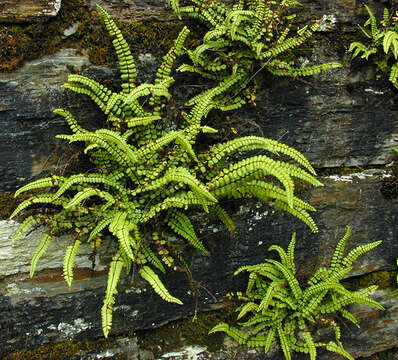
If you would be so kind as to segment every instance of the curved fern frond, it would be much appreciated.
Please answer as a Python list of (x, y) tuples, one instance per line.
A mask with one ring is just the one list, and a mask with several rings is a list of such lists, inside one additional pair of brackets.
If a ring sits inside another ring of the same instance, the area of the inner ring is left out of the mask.
[(166, 272), (164, 267), (161, 261), (150, 248), (150, 247), (144, 244), (141, 245), (142, 251), (146, 259), (154, 266), (163, 273), (165, 273)]
[(68, 246), (65, 253), (63, 265), (63, 275), (65, 280), (69, 287), (72, 287), (74, 261), (81, 243), (79, 240), (75, 240), (74, 244)]
[(213, 327), (209, 332), (209, 334), (217, 332), (224, 332), (235, 340), (241, 345), (246, 343), (249, 337), (249, 335), (245, 332), (233, 327), (231, 327), (227, 324), (225, 323), (221, 323)]
[(79, 192), (73, 197), (71, 201), (67, 203), (64, 207), (66, 209), (73, 209), (85, 200), (93, 196), (98, 196), (111, 203), (115, 202), (115, 200), (113, 196), (109, 193), (105, 191), (101, 191), (101, 190), (89, 187)]
[(52, 176), (50, 177), (42, 178), (27, 184), (18, 189), (15, 193), (14, 196), (15, 197), (19, 196), (21, 193), (34, 190), (48, 187), (59, 186), (66, 178), (59, 176)]
[(344, 258), (342, 262), (341, 261), (342, 266), (349, 267), (350, 267), (355, 260), (360, 256), (378, 246), (383, 242), (381, 241), (376, 241), (374, 242), (359, 246), (350, 251), (346, 257)]
[(39, 222), (37, 218), (35, 216), (31, 215), (31, 216), (26, 217), (22, 223), (19, 226), (17, 230), (13, 235), (11, 238), (11, 242), (13, 242), (20, 238), (23, 234), (29, 231), (34, 226), (39, 224)]
[(341, 267), (342, 260), (344, 259), (344, 254), (347, 243), (350, 238), (351, 234), (351, 228), (348, 224), (346, 227), (346, 232), (344, 236), (339, 240), (338, 244), (337, 244), (330, 263), (330, 268), (333, 270), (338, 269), (336, 268)]
[(71, 130), (75, 133), (83, 133), (88, 131), (84, 129), (77, 123), (77, 121), (70, 112), (67, 111), (63, 109), (59, 108), (60, 109), (56, 109), (52, 112), (54, 113), (63, 117), (64, 117), (68, 124)]
[(30, 268), (30, 277), (32, 278), (34, 275), (37, 265), (38, 262), (41, 257), (47, 250), (53, 238), (49, 235), (47, 234), (43, 234), (41, 238), (38, 246), (32, 258)]
[(168, 302), (172, 302), (180, 305), (184, 304), (179, 299), (172, 296), (170, 294), (161, 281), (158, 276), (158, 275), (155, 274), (151, 268), (147, 266), (143, 266), (139, 271), (140, 274), (143, 279), (147, 281), (158, 295), (164, 300)]
[(115, 23), (106, 11), (98, 4), (96, 4), (98, 10), (103, 18), (105, 25), (110, 36), (114, 38), (112, 42), (118, 58), (119, 62), (119, 66), (121, 74), (121, 78), (125, 80), (125, 86), (122, 86), (124, 92), (129, 93), (135, 86), (135, 82), (137, 73), (134, 61), (128, 45), (119, 29), (118, 28)]
[(37, 195), (26, 200), (19, 204), (17, 207), (10, 216), (10, 219), (14, 218), (17, 214), (34, 204), (50, 204), (59, 205), (62, 203), (54, 201), (53, 195), (48, 193), (44, 193), (44, 194)]
[(210, 212), (214, 213), (224, 224), (231, 233), (235, 232), (235, 224), (231, 217), (229, 215), (220, 205), (216, 204), (210, 207)]
[(226, 196), (230, 194), (232, 189), (237, 187), (230, 184), (238, 184), (244, 180), (247, 182), (247, 178), (254, 180), (269, 175), (276, 177), (284, 186), (285, 188), (288, 205), (293, 208), (293, 200), (294, 184), (290, 176), (283, 168), (279, 166), (280, 163), (268, 157), (260, 155), (261, 156), (254, 156), (250, 158), (242, 160), (232, 165), (225, 169), (217, 176), (212, 179), (209, 183), (209, 189), (217, 196)]
[(166, 221), (170, 228), (178, 234), (187, 240), (195, 247), (204, 253), (204, 254), (209, 255), (209, 251), (205, 248), (203, 244), (197, 237), (193, 226), (188, 217), (184, 214), (177, 210), (168, 211), (168, 215)]
[(112, 259), (109, 268), (108, 275), (106, 292), (103, 305), (101, 309), (102, 326), (103, 334), (107, 338), (112, 325), (112, 321), (113, 307), (115, 300), (114, 295), (117, 294), (117, 286), (121, 273), (123, 266), (123, 261), (120, 252), (117, 252)]

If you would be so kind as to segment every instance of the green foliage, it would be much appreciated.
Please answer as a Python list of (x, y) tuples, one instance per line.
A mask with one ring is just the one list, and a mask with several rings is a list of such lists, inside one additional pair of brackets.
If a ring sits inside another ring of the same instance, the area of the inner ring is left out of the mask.
[[(33, 190), (39, 192), (20, 204), (12, 214), (11, 218), (24, 211), (26, 218), (13, 238), (18, 238), (30, 229), (40, 226), (46, 227), (47, 234), (43, 238), (32, 261), (32, 274), (41, 255), (47, 250), (50, 240), (56, 236), (71, 231), (75, 232), (72, 244), (67, 247), (64, 262), (64, 276), (68, 286), (72, 285), (74, 260), (81, 243), (88, 242), (97, 247), (102, 233), (107, 232), (118, 242), (118, 248), (110, 264), (105, 298), (101, 312), (104, 336), (108, 336), (112, 323), (112, 312), (119, 279), (123, 268), (128, 274), (133, 267), (164, 300), (180, 304), (180, 300), (170, 295), (155, 271), (165, 272), (164, 265), (174, 268), (176, 263), (185, 264), (177, 247), (165, 240), (165, 227), (174, 232), (180, 240), (186, 240), (204, 254), (209, 253), (197, 235), (186, 211), (202, 209), (207, 213), (214, 213), (233, 232), (233, 221), (219, 203), (220, 199), (252, 197), (271, 202), (302, 220), (316, 233), (317, 227), (308, 212), (316, 209), (294, 195), (294, 177), (317, 186), (322, 184), (314, 178), (315, 172), (305, 157), (297, 151), (273, 140), (259, 137), (246, 137), (218, 144), (198, 152), (197, 138), (202, 133), (215, 133), (215, 129), (202, 124), (202, 120), (213, 109), (219, 107), (219, 100), (232, 84), (242, 81), (237, 73), (232, 74), (191, 102), (190, 110), (170, 119), (165, 117), (164, 107), (171, 96), (169, 89), (174, 80), (170, 75), (174, 60), (184, 53), (184, 41), (190, 31), (184, 27), (157, 71), (154, 83), (136, 84), (136, 70), (133, 58), (123, 36), (105, 10), (98, 6), (118, 56), (123, 89), (117, 93), (89, 78), (79, 75), (69, 75), (65, 88), (90, 97), (107, 116), (107, 126), (93, 131), (85, 130), (68, 110), (58, 109), (54, 112), (65, 118), (72, 132), (70, 135), (57, 135), (62, 139), (83, 144), (92, 164), (90, 171), (69, 176), (52, 176), (31, 182), (18, 190), (16, 195)], [(279, 155), (296, 163), (295, 165), (277, 159)], [(257, 156), (244, 157), (255, 149)]]
[[(196, 73), (219, 82), (223, 81), (229, 90), (227, 98), (225, 92), (214, 98), (218, 103), (217, 107), (223, 110), (232, 110), (240, 107), (246, 100), (242, 91), (257, 72), (264, 69), (277, 76), (309, 76), (331, 68), (341, 67), (341, 64), (335, 62), (306, 67), (301, 66), (294, 62), (294, 56), (291, 51), (297, 48), (311, 36), (319, 27), (319, 22), (299, 29), (293, 30), (295, 15), (288, 12), (291, 8), (301, 4), (295, 0), (272, 1), (260, 0), (244, 0), (237, 2), (223, 2), (215, 0), (192, 0), (185, 2), (186, 6), (180, 6), (178, 0), (169, 0), (170, 5), (179, 17), (183, 15), (199, 20), (206, 25), (208, 29), (201, 44), (193, 50), (187, 52), (193, 65), (185, 64), (180, 67), (178, 71), (187, 71)], [(190, 100), (189, 104), (193, 104), (206, 94), (205, 92)]]
[[(387, 295), (391, 296), (397, 296), (398, 294), (398, 289), (396, 289), (394, 290)], [(398, 272), (396, 278), (397, 284), (398, 286)], [(396, 264), (398, 267), (398, 257), (396, 260)]]
[(358, 25), (365, 36), (370, 39), (370, 43), (366, 45), (359, 42), (354, 42), (350, 44), (349, 51), (353, 52), (352, 59), (361, 54), (360, 57), (368, 60), (370, 55), (379, 54), (381, 48), (383, 48), (384, 54), (380, 60), (375, 60), (376, 64), (381, 71), (389, 73), (389, 80), (398, 90), (398, 61), (398, 19), (397, 14), (389, 13), (387, 9), (384, 9), (383, 19), (378, 24), (374, 15), (368, 6), (364, 5), (368, 13), (369, 19), (365, 23), (363, 27)]
[[(294, 262), (295, 233), (286, 251), (277, 245), (270, 246), (269, 250), (277, 251), (281, 261), (267, 259), (262, 264), (243, 266), (234, 273), (249, 272), (249, 280), (245, 295), (238, 296), (242, 303), (237, 309), (238, 320), (245, 317), (246, 321), (239, 323), (242, 329), (236, 328), (224, 323), (219, 324), (212, 329), (210, 333), (221, 331), (226, 333), (240, 343), (250, 347), (263, 347), (266, 353), (273, 342), (278, 341), (286, 359), (291, 359), (291, 350), (309, 354), (311, 360), (316, 358), (317, 348), (322, 347), (339, 354), (349, 359), (354, 359), (351, 355), (345, 351), (340, 340), (340, 327), (333, 318), (337, 313), (359, 327), (357, 318), (344, 307), (351, 304), (364, 304), (383, 310), (382, 305), (368, 297), (378, 286), (372, 286), (356, 291), (348, 291), (340, 282), (352, 269), (353, 262), (361, 255), (380, 245), (381, 241), (358, 246), (344, 256), (345, 248), (351, 232), (350, 227), (347, 227), (347, 232), (337, 245), (328, 268), (324, 267), (319, 268), (307, 282), (305, 286), (301, 286), (296, 277), (296, 268)], [(327, 343), (315, 341), (313, 337), (314, 323), (332, 329), (336, 339)]]

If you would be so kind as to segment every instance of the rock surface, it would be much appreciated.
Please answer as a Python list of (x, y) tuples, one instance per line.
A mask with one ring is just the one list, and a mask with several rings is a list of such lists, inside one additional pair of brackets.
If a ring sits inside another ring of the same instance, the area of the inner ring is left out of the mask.
[[(303, 195), (319, 210), (314, 217), (321, 231), (315, 236), (290, 215), (277, 212), (269, 205), (246, 201), (235, 213), (238, 236), (229, 235), (221, 225), (195, 218), (203, 240), (211, 251), (212, 257), (204, 257), (192, 252), (186, 254), (194, 279), (201, 290), (200, 310), (209, 310), (219, 307), (223, 294), (244, 287), (244, 277), (233, 279), (232, 274), (241, 265), (261, 262), (268, 255), (267, 248), (274, 242), (286, 248), (293, 230), (298, 232), (296, 255), (300, 276), (307, 277), (319, 266), (327, 264), (335, 245), (349, 223), (354, 228), (350, 247), (376, 240), (383, 240), (383, 244), (358, 260), (351, 277), (382, 270), (394, 270), (398, 249), (398, 198), (393, 194), (385, 198), (380, 191), (385, 181), (392, 178), (390, 170), (380, 170), (397, 158), (392, 149), (398, 146), (398, 94), (382, 75), (378, 81), (372, 63), (351, 62), (347, 50), (359, 23), (366, 18), (363, 8), (357, 1), (321, 1), (304, 0), (300, 18), (304, 22), (322, 19), (321, 32), (316, 34), (311, 44), (313, 49), (307, 57), (310, 64), (332, 61), (341, 61), (344, 67), (305, 79), (274, 79), (262, 72), (257, 77), (259, 88), (255, 107), (248, 107), (219, 121), (220, 132), (227, 138), (252, 134), (266, 136), (288, 144), (302, 151), (322, 174), (330, 168), (358, 167), (358, 172), (347, 175), (323, 175), (324, 187), (305, 191)], [(101, 336), (99, 309), (104, 295), (106, 278), (105, 267), (109, 260), (104, 253), (96, 255), (90, 247), (82, 247), (76, 261), (75, 280), (70, 290), (62, 279), (62, 259), (65, 248), (71, 240), (66, 236), (53, 242), (53, 248), (40, 260), (35, 278), (29, 279), (30, 259), (38, 242), (39, 232), (35, 232), (13, 244), (9, 240), (17, 225), (14, 221), (0, 221), (0, 358), (15, 350), (64, 341), (94, 339)], [(92, 65), (76, 36), (74, 46), (26, 63), (18, 70), (0, 75), (0, 193), (12, 191), (23, 184), (50, 171), (62, 172), (66, 166), (78, 163), (76, 150), (53, 138), (56, 134), (68, 131), (63, 120), (52, 113), (55, 108), (66, 108), (89, 126), (97, 126), (103, 119), (92, 103), (61, 88), (69, 73), (79, 73), (109, 84), (117, 75), (116, 69)], [(114, 312), (113, 334), (122, 334), (118, 346), (70, 359), (96, 359), (109, 357), (111, 353), (129, 353), (129, 358), (147, 360), (154, 356), (139, 347), (134, 339), (123, 342), (125, 332), (132, 329), (154, 328), (194, 312), (196, 299), (192, 297), (185, 275), (173, 272), (165, 281), (171, 293), (185, 301), (182, 307), (165, 303), (142, 283), (123, 278)], [(384, 297), (388, 289), (377, 290), (374, 296), (388, 309), (383, 312), (361, 307), (352, 309), (361, 320), (361, 331), (348, 327), (344, 334), (344, 345), (356, 356), (365, 356), (398, 346), (398, 300)], [(153, 16), (163, 20), (177, 20), (163, 2), (106, 0), (100, 3), (114, 16), (132, 22)], [(214, 354), (204, 348), (190, 347), (163, 354), (162, 359), (280, 359), (282, 355), (276, 346), (268, 356), (227, 343), (223, 349)], [(150, 79), (159, 60), (149, 50), (136, 55), (142, 78)], [(19, 11), (12, 0), (0, 2), (0, 21), (35, 21), (31, 18), (11, 17)], [(74, 22), (62, 36), (73, 37), (79, 34), (79, 22)], [(34, 1), (36, 7), (57, 7), (60, 1)], [(384, 3), (377, 1), (367, 1), (377, 14), (381, 13)], [(180, 76), (179, 92), (193, 91)], [(326, 353), (319, 358), (331, 360), (330, 354)], [(37, 9), (36, 20), (41, 16)]]
[[(318, 209), (317, 221), (320, 226), (320, 234), (312, 235), (304, 226), (289, 215), (277, 212), (270, 206), (258, 204), (247, 204), (236, 213), (238, 233), (236, 237), (230, 236), (220, 224), (206, 223), (200, 225), (202, 238), (213, 254), (209, 258), (193, 254), (187, 258), (195, 280), (202, 292), (200, 309), (209, 310), (228, 292), (244, 288), (244, 277), (233, 279), (232, 274), (240, 265), (259, 263), (268, 255), (267, 248), (275, 242), (286, 248), (293, 230), (298, 232), (298, 241), (296, 249), (296, 260), (300, 277), (308, 277), (318, 266), (327, 265), (333, 250), (347, 223), (352, 224), (353, 232), (349, 247), (381, 239), (383, 244), (357, 260), (352, 276), (381, 270), (393, 270), (398, 247), (396, 240), (398, 236), (398, 199), (384, 199), (379, 190), (383, 180), (388, 174), (382, 171), (372, 171), (341, 177), (323, 177), (324, 188), (310, 191), (308, 196)], [(39, 263), (38, 274), (31, 280), (26, 276), (33, 249), (26, 248), (27, 244), (33, 247), (37, 244), (37, 234), (33, 233), (11, 245), (8, 240), (15, 229), (15, 222), (3, 221), (0, 225), (0, 249), (1, 263), (0, 328), (4, 329), (0, 334), (0, 347), (3, 355), (15, 348), (38, 345), (51, 341), (60, 341), (96, 337), (100, 335), (100, 323), (99, 308), (102, 302), (106, 277), (101, 264), (97, 259), (97, 268), (92, 270), (86, 255), (91, 253), (89, 248), (83, 249), (77, 260), (76, 280), (70, 290), (62, 279), (61, 263), (67, 239), (54, 242), (54, 249), (48, 252)], [(180, 318), (194, 311), (195, 299), (189, 295), (190, 289), (183, 274), (170, 273), (166, 281), (172, 294), (181, 298), (185, 305), (181, 307), (165, 303), (150, 289), (145, 288), (142, 283), (135, 283), (132, 288), (127, 278), (123, 281), (115, 307), (113, 329), (115, 333), (128, 329), (152, 328), (169, 321)], [(386, 304), (387, 310), (383, 312), (361, 307), (359, 313), (362, 323), (361, 331), (347, 331), (346, 343), (349, 350), (361, 356), (393, 347), (398, 341), (398, 334), (395, 323), (398, 315), (398, 302), (393, 298), (382, 298), (383, 291), (376, 297)], [(368, 341), (364, 347), (362, 338), (368, 333), (372, 333), (375, 344)], [(20, 333), (22, 328), (28, 335), (21, 337)], [(28, 249), (23, 253), (20, 248)]]
[(2, 0), (0, 7), (0, 22), (7, 23), (16, 23), (36, 21), (41, 21), (47, 18), (56, 16), (61, 6), (61, 0)]

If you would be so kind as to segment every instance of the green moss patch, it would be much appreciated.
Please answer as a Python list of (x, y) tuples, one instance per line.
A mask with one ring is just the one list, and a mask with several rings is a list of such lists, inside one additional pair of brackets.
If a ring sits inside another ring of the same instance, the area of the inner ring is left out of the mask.
[[(0, 55), (0, 71), (12, 71), (19, 67), (27, 60), (38, 58), (46, 54), (51, 54), (62, 48), (72, 47), (87, 52), (91, 62), (96, 65), (100, 64), (105, 65), (113, 64), (116, 60), (111, 42), (99, 14), (90, 8), (90, 3), (85, 0), (63, 0), (61, 8), (57, 16), (45, 22), (19, 25), (5, 24), (0, 25), (0, 41), (2, 48)], [(167, 23), (150, 19), (133, 23), (116, 21), (122, 31), (133, 52), (150, 52), (155, 55), (165, 54), (168, 50), (182, 27), (182, 24)], [(63, 31), (77, 25), (77, 30), (73, 35), (66, 37)]]
[(28, 198), (31, 194), (24, 194), (18, 197), (19, 198), (14, 198), (14, 194), (12, 193), (0, 193), (0, 220), (7, 220), (17, 206), (23, 201)]
[(73, 355), (81, 353), (88, 353), (94, 351), (98, 352), (111, 347), (115, 344), (115, 340), (109, 339), (100, 339), (98, 340), (90, 341), (68, 342), (44, 345), (33, 350), (21, 351), (15, 352), (5, 356), (2, 360), (60, 360), (67, 359)]
[(367, 287), (373, 285), (378, 285), (379, 289), (394, 288), (396, 287), (396, 271), (376, 271), (371, 273), (356, 277), (351, 278), (343, 282), (346, 288), (353, 291), (358, 289)]
[(208, 351), (212, 352), (221, 348), (223, 342), (224, 334), (219, 333), (208, 335), (209, 330), (217, 324), (224, 321), (233, 322), (234, 306), (228, 306), (220, 310), (206, 313), (199, 313), (196, 319), (188, 318), (170, 323), (158, 329), (153, 330), (141, 331), (136, 332), (138, 339), (140, 348), (148, 350), (154, 353), (156, 357), (163, 353), (173, 351), (187, 345), (198, 345), (206, 347)]

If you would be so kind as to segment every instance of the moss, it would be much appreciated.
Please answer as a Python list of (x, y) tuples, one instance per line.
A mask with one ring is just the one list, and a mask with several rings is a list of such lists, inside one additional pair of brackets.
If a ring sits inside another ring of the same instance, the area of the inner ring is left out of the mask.
[(13, 193), (0, 193), (0, 220), (4, 220), (8, 219), (11, 214), (18, 205), (23, 201), (28, 198), (31, 194), (24, 194), (18, 197), (19, 198), (14, 198), (14, 197)]
[(76, 354), (83, 353), (89, 353), (87, 352), (106, 350), (116, 343), (116, 341), (112, 339), (103, 339), (88, 341), (68, 342), (44, 345), (32, 350), (14, 352), (3, 357), (2, 360), (61, 360), (66, 359)]
[(232, 304), (220, 310), (206, 313), (199, 313), (195, 322), (190, 317), (179, 321), (173, 322), (158, 329), (152, 330), (140, 331), (136, 332), (138, 339), (140, 348), (149, 350), (154, 353), (156, 357), (163, 353), (175, 350), (183, 346), (195, 344), (206, 347), (208, 351), (212, 352), (221, 348), (222, 346), (224, 335), (219, 333), (208, 335), (210, 329), (220, 322), (225, 321), (229, 323), (233, 323), (233, 319), (232, 315), (234, 311)]
[[(91, 62), (96, 65), (106, 65), (113, 64), (116, 60), (111, 42), (99, 14), (90, 8), (90, 3), (85, 0), (63, 0), (61, 9), (56, 17), (41, 23), (16, 25), (6, 24), (0, 25), (0, 41), (2, 48), (0, 55), (0, 71), (12, 71), (22, 65), (24, 61), (29, 60), (53, 53), (62, 48), (74, 48), (87, 52)], [(134, 23), (116, 21), (134, 52), (149, 51), (155, 55), (167, 53), (183, 24), (166, 23), (150, 19)], [(79, 24), (76, 33), (66, 38), (63, 31), (77, 23)]]
[(383, 196), (388, 199), (394, 198), (398, 198), (398, 177), (393, 177), (389, 178), (385, 178), (382, 183), (381, 189), (380, 190)]
[(353, 291), (358, 289), (367, 287), (373, 285), (378, 285), (379, 289), (396, 288), (396, 271), (377, 271), (371, 273), (356, 277), (351, 278), (343, 282), (346, 288)]
[(396, 346), (395, 348), (385, 351), (372, 355), (368, 357), (361, 357), (357, 359), (359, 360), (390, 360), (397, 359), (398, 357), (398, 349)]

